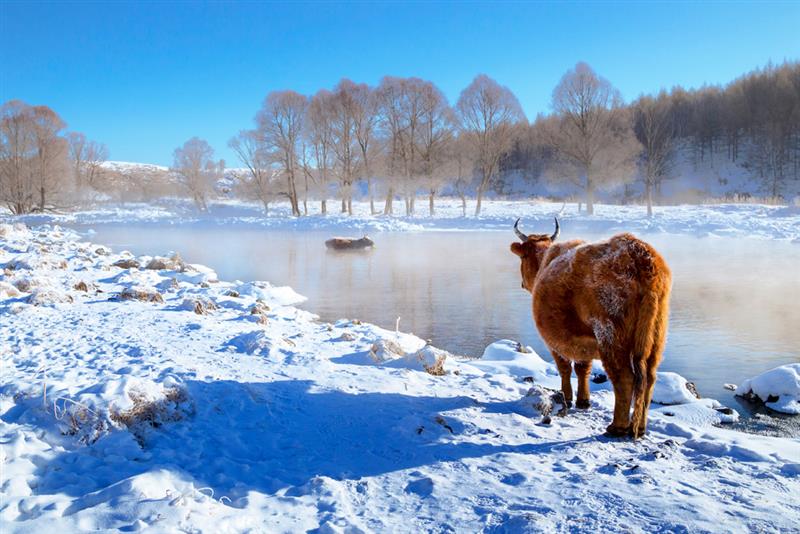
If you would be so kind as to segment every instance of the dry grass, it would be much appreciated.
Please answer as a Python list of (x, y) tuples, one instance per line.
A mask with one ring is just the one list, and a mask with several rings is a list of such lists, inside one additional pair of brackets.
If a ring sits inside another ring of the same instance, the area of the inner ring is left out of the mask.
[(80, 281), (74, 285), (73, 288), (78, 291), (88, 292), (89, 291), (89, 287), (85, 281)]
[(111, 410), (110, 419), (116, 423), (125, 426), (133, 435), (142, 447), (144, 445), (146, 431), (151, 428), (160, 428), (164, 423), (180, 421), (185, 417), (186, 412), (181, 406), (189, 401), (188, 395), (184, 389), (179, 387), (173, 387), (164, 389), (164, 398), (153, 400), (138, 392), (132, 391), (128, 393), (134, 406), (126, 410)]
[(117, 261), (112, 264), (113, 266), (125, 269), (139, 269), (140, 265), (139, 261), (134, 258), (124, 258)]
[(157, 256), (151, 259), (144, 268), (151, 270), (166, 270), (184, 272), (190, 269), (178, 253), (174, 253), (171, 257), (167, 258)]
[(139, 289), (125, 288), (118, 296), (118, 300), (136, 300), (145, 302), (160, 303), (164, 303), (164, 299), (160, 293), (152, 289)]

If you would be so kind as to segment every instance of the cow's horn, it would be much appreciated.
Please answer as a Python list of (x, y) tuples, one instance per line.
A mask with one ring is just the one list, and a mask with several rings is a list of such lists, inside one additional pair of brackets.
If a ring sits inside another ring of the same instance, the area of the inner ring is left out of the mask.
[(555, 223), (555, 232), (551, 235), (550, 239), (554, 242), (558, 237), (560, 233), (560, 228), (559, 223), (557, 217), (554, 217)]
[(519, 230), (518, 225), (520, 221), (520, 218), (518, 218), (515, 223), (514, 226), (514, 230), (516, 234), (520, 239), (523, 243), (524, 242), (528, 240), (528, 236)]

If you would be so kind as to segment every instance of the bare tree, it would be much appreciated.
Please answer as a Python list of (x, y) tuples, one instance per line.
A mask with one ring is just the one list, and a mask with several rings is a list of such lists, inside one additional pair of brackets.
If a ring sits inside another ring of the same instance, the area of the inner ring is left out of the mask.
[(449, 145), (449, 156), (447, 159), (450, 169), (450, 173), (453, 178), (452, 185), (454, 191), (461, 200), (462, 216), (466, 217), (466, 211), (467, 205), (466, 201), (468, 189), (474, 180), (475, 160), (471, 145), (463, 134), (460, 134), (455, 137)]
[(239, 160), (245, 167), (248, 172), (236, 176), (248, 194), (262, 203), (265, 214), (269, 214), (269, 204), (273, 197), (272, 186), (272, 172), (269, 154), (259, 141), (258, 132), (251, 130), (241, 130), (239, 134), (231, 139), (228, 144)]
[(357, 116), (359, 112), (359, 105), (355, 97), (356, 85), (348, 79), (342, 79), (334, 89), (333, 94), (331, 119), (332, 147), (336, 162), (336, 171), (339, 177), (342, 206), (342, 213), (346, 212), (352, 215), (352, 188), (357, 169), (360, 150), (357, 140)]
[(289, 198), (293, 216), (300, 216), (297, 188), (297, 180), (302, 169), (300, 163), (302, 136), (308, 103), (308, 99), (304, 96), (293, 91), (287, 90), (273, 92), (268, 95), (256, 117), (260, 141), (273, 153), (277, 161), (280, 162), (287, 186), (286, 194)]
[(86, 158), (87, 144), (86, 136), (82, 133), (78, 132), (68, 132), (67, 138), (69, 149), (69, 154), (73, 165), (73, 169), (75, 185), (75, 189), (79, 191), (83, 188), (83, 169)]
[[(578, 63), (574, 69), (567, 72), (553, 91), (552, 105), (558, 119), (547, 132), (550, 142), (558, 152), (559, 160), (574, 170), (573, 180), (585, 191), (588, 213), (593, 215), (595, 190), (615, 180), (624, 181), (637, 148), (631, 140), (632, 134), (629, 115), (623, 107), (620, 93), (606, 80), (597, 76), (587, 63)], [(625, 171), (618, 175), (612, 171)]]
[(37, 150), (36, 139), (33, 126), (33, 108), (24, 102), (17, 100), (12, 100), (0, 106), (0, 199), (13, 214), (23, 214), (32, 211), (35, 204), (33, 170), (33, 163)]
[(476, 216), (480, 214), (483, 195), (497, 174), (501, 157), (510, 149), (512, 141), (512, 128), (517, 122), (525, 120), (520, 104), (510, 89), (499, 84), (484, 74), (476, 77), (470, 85), (463, 90), (456, 105), (456, 110), (462, 131), (476, 155), (476, 164), (480, 174), (480, 181), (477, 188)]
[(375, 167), (373, 163), (377, 146), (375, 138), (378, 120), (378, 106), (375, 92), (366, 84), (361, 83), (354, 86), (351, 91), (354, 104), (354, 116), (356, 128), (355, 134), (361, 155), (361, 173), (367, 182), (368, 194), (370, 205), (370, 213), (375, 215), (374, 197), (373, 174)]
[(60, 134), (67, 124), (52, 110), (46, 106), (34, 106), (32, 110), (33, 128), (33, 135), (36, 147), (36, 154), (34, 158), (34, 175), (36, 183), (38, 202), (37, 211), (44, 211), (54, 207), (54, 197), (63, 192), (64, 184), (64, 177), (67, 172), (68, 162), (68, 142)]
[(427, 82), (421, 88), (422, 95), (421, 106), (421, 123), (417, 142), (420, 159), (420, 175), (424, 186), (429, 198), (429, 212), (432, 217), (435, 213), (434, 199), (440, 188), (444, 185), (448, 170), (446, 166), (453, 134), (454, 115), (444, 95), (433, 83)]
[(320, 90), (312, 98), (309, 105), (306, 130), (313, 169), (307, 164), (303, 166), (307, 175), (314, 176), (320, 193), (321, 201), (321, 214), (327, 214), (327, 202), (328, 186), (333, 170), (333, 136), (332, 119), (334, 94), (327, 90)]
[(657, 98), (641, 97), (634, 105), (634, 131), (643, 148), (639, 159), (642, 177), (644, 183), (648, 217), (652, 217), (653, 192), (669, 171), (673, 160), (674, 152), (675, 129), (668, 98), (663, 94)]
[(204, 140), (193, 137), (174, 151), (174, 163), (171, 171), (176, 174), (183, 185), (189, 192), (198, 209), (202, 211), (208, 211), (207, 200), (215, 182), (221, 176), (224, 166), (222, 162), (214, 162), (213, 157), (213, 148)]

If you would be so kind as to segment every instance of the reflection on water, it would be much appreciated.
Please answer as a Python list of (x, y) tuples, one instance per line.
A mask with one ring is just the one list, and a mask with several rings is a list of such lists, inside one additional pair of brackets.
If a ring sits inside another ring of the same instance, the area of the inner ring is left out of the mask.
[[(550, 357), (532, 322), (530, 295), (520, 288), (519, 261), (508, 249), (514, 233), (476, 232), (385, 233), (373, 236), (378, 246), (372, 251), (329, 252), (323, 242), (332, 235), (315, 232), (293, 232), (232, 228), (97, 227), (92, 240), (139, 254), (159, 254), (178, 250), (187, 261), (212, 266), (224, 280), (262, 280), (293, 287), (310, 300), (303, 306), (325, 319), (358, 318), (393, 330), (398, 316), (401, 330), (409, 331), (455, 353), (479, 356), (486, 345), (499, 338), (513, 338), (530, 345), (545, 357)], [(662, 369), (677, 372), (696, 382), (701, 393), (735, 405), (732, 394), (721, 387), (725, 383), (740, 383), (743, 379), (780, 364), (800, 361), (800, 246), (788, 243), (750, 239), (698, 238), (660, 234), (646, 237), (665, 257), (673, 272), (673, 289), (669, 337)], [(565, 228), (563, 238), (603, 238), (608, 236), (570, 236)]]

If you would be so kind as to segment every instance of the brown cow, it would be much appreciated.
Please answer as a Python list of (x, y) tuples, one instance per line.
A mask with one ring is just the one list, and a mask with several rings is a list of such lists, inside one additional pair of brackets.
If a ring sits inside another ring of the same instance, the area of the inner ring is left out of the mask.
[[(571, 373), (573, 361), (578, 379), (577, 409), (589, 408), (589, 378), (592, 359), (600, 359), (611, 381), (616, 396), (613, 420), (606, 433), (613, 436), (631, 435), (635, 438), (645, 433), (649, 406), (666, 338), (671, 275), (669, 268), (653, 247), (628, 233), (617, 235), (603, 242), (588, 244), (580, 240), (555, 243), (559, 233), (558, 219), (554, 235), (525, 235), (518, 228), (519, 218), (513, 228), (522, 242), (511, 244), (511, 251), (521, 258), (522, 287), (532, 294), (534, 319), (541, 336), (552, 352), (561, 376), (563, 394), (569, 404), (572, 399)], [(629, 413), (633, 399), (633, 417)]]

